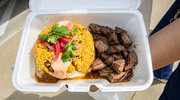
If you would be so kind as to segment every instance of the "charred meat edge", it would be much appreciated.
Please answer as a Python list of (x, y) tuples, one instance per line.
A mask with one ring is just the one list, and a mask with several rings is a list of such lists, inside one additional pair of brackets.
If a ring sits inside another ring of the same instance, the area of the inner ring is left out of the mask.
[(123, 71), (125, 64), (125, 60), (123, 59), (119, 59), (121, 60), (113, 61), (111, 66), (115, 72), (116, 71), (117, 73), (121, 73)]
[(99, 75), (99, 76), (104, 77), (108, 77), (113, 71), (114, 70), (110, 67), (106, 67), (98, 71)]
[(130, 52), (127, 57), (127, 62), (125, 67), (124, 70), (128, 70), (132, 68), (137, 65), (138, 61), (138, 59), (136, 53), (134, 51), (134, 50)]
[(92, 62), (91, 67), (92, 65), (92, 71), (96, 71), (101, 69), (107, 66), (106, 65), (105, 63), (100, 60), (102, 59), (96, 59), (96, 60)]
[(100, 40), (95, 42), (95, 47), (98, 53), (106, 51), (109, 47), (109, 45), (108, 45), (102, 41)]

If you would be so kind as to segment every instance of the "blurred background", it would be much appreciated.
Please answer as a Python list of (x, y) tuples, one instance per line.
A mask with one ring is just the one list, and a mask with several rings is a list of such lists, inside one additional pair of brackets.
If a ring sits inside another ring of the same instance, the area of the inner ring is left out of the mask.
[[(88, 95), (88, 93), (76, 93), (68, 92), (66, 87), (64, 87), (59, 91), (54, 93), (50, 93), (28, 92), (22, 92), (18, 91), (13, 87), (12, 82), (12, 76), (13, 70), (10, 68), (10, 64), (14, 63), (16, 58), (17, 52), (23, 29), (26, 19), (26, 17), (31, 11), (29, 7), (29, 0), (0, 0), (0, 52), (0, 69), (1, 67), (0, 74), (0, 100), (50, 100), (48, 99), (55, 100), (61, 99), (66, 100), (94, 100), (93, 98)], [(140, 0), (142, 1), (142, 5), (139, 9), (144, 15), (144, 17), (148, 34), (152, 31), (163, 16), (175, 0)], [(157, 100), (160, 95), (162, 92), (165, 85), (165, 84), (157, 80), (154, 80), (153, 84), (146, 90), (142, 91), (126, 92), (126, 100)], [(177, 64), (175, 62), (175, 68)], [(151, 12), (151, 8), (152, 6), (152, 10)]]

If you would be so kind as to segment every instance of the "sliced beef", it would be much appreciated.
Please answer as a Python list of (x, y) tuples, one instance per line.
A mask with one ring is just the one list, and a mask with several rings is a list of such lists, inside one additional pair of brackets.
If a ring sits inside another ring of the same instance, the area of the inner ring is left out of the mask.
[(114, 43), (112, 44), (118, 44), (119, 43), (118, 38), (115, 32), (116, 31), (114, 31), (110, 33), (109, 36), (108, 41), (112, 43), (110, 44)]
[(92, 62), (91, 67), (92, 65), (92, 71), (96, 71), (101, 69), (105, 67), (107, 65), (100, 60), (101, 59), (96, 59), (96, 60)]
[(91, 33), (93, 37), (94, 42), (95, 41), (98, 41), (100, 37), (100, 35), (96, 34), (91, 32)]
[(115, 33), (118, 35), (120, 35), (122, 31), (125, 31), (123, 29), (116, 26), (115, 29)]
[(135, 54), (134, 50), (130, 52), (127, 57), (127, 63), (124, 69), (124, 70), (128, 70), (132, 68), (132, 67), (137, 65), (138, 61), (138, 59), (136, 53)]
[(106, 53), (107, 54), (121, 53), (121, 51), (126, 51), (126, 48), (122, 45), (113, 45), (109, 47)]
[(98, 71), (99, 75), (99, 76), (103, 77), (107, 77), (111, 74), (110, 73), (114, 72), (113, 71), (111, 67), (106, 67)]
[(107, 42), (111, 45), (116, 45), (118, 43), (113, 41), (111, 42)]
[(120, 54), (121, 51), (126, 51), (126, 48), (122, 45), (114, 45), (114, 46)]
[(100, 32), (107, 36), (114, 30), (107, 26), (101, 26), (101, 28)]
[(101, 40), (105, 43), (108, 44), (107, 38), (103, 36), (97, 34), (91, 33), (93, 37), (93, 40), (96, 41)]
[(128, 58), (127, 57), (129, 53), (128, 51), (125, 51), (121, 54), (123, 54), (124, 58)]
[(100, 40), (95, 42), (95, 47), (98, 53), (106, 51), (109, 47), (109, 45)]
[(110, 56), (104, 53), (100, 53), (100, 58), (104, 60), (106, 60), (109, 56), (110, 58)]
[(106, 54), (113, 54), (118, 52), (118, 51), (114, 46), (110, 46), (106, 52)]
[(130, 63), (134, 65), (137, 65), (138, 61), (137, 55), (134, 50), (132, 51), (128, 54), (127, 61), (127, 63)]
[(99, 75), (100, 76), (107, 77), (109, 81), (113, 83), (118, 82), (119, 82), (129, 75), (131, 75), (128, 73), (132, 70), (133, 66), (137, 65), (138, 61), (136, 53), (134, 51), (130, 52), (128, 50), (129, 47), (131, 46), (132, 42), (127, 34), (127, 33), (128, 32), (121, 28), (116, 26), (114, 30), (107, 26), (102, 26), (97, 24), (91, 23), (89, 26), (91, 33), (93, 37), (94, 42), (96, 51), (96, 60), (92, 62), (91, 67), (92, 67), (92, 71), (98, 71)]
[(104, 62), (108, 65), (110, 66), (114, 60), (114, 58), (115, 57), (111, 56), (107, 58)]
[(132, 64), (127, 64), (126, 66), (125, 64), (124, 70), (126, 71), (132, 69), (134, 65)]
[(118, 74), (114, 72), (110, 74), (108, 78), (111, 83), (119, 82), (121, 79), (125, 74), (125, 72), (122, 72)]
[(115, 72), (116, 71), (117, 73), (121, 73), (123, 71), (125, 64), (125, 60), (123, 59), (119, 59), (121, 60), (113, 61), (111, 66)]
[(97, 24), (91, 23), (89, 26), (89, 27), (92, 31), (93, 32), (97, 34), (101, 34), (107, 36), (113, 31), (113, 29), (107, 26), (102, 26)]
[(120, 54), (116, 55), (118, 54), (113, 54), (114, 59), (117, 60), (123, 59), (123, 56)]
[(120, 43), (125, 46), (125, 48), (131, 47), (129, 46), (133, 43), (132, 42), (127, 34), (128, 33), (124, 30), (125, 31), (121, 32), (119, 39), (120, 39)]
[(101, 34), (100, 29), (101, 31), (101, 26), (93, 23), (92, 22), (89, 26), (89, 27), (91, 30), (93, 32), (97, 34)]
[(100, 40), (107, 44), (108, 44), (108, 41), (106, 37), (100, 36), (99, 39)]

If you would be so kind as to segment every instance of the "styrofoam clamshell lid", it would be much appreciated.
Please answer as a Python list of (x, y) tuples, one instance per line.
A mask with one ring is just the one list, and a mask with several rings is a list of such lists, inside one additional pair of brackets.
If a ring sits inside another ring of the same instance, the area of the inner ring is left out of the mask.
[(107, 9), (124, 9), (122, 10), (128, 9), (126, 10), (133, 9), (138, 9), (141, 3), (141, 0), (30, 0), (29, 5), (31, 10), (34, 11), (39, 11), (43, 12), (43, 11), (47, 12), (48, 11), (65, 10), (84, 9), (88, 10)]

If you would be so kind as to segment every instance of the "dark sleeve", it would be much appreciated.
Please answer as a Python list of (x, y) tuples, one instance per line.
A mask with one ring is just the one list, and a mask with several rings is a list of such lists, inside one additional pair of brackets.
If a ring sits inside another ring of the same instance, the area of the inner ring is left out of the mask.
[(178, 66), (171, 76), (166, 85), (162, 94), (159, 99), (160, 100), (180, 100), (180, 63)]

